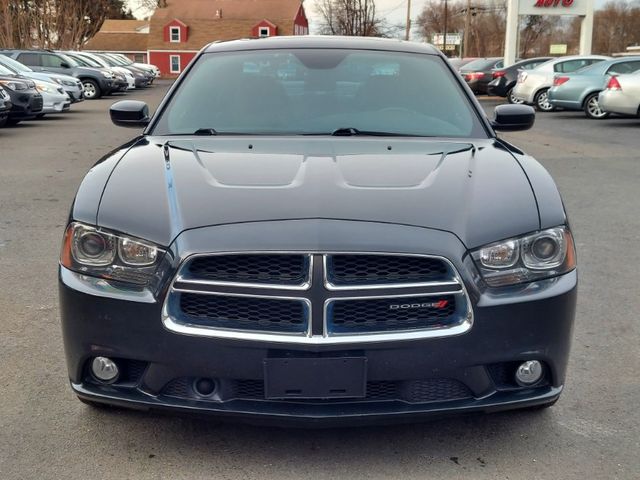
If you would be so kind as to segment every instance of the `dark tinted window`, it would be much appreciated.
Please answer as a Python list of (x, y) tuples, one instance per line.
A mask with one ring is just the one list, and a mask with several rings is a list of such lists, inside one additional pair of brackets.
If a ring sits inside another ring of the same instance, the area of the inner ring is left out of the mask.
[(40, 59), (40, 55), (37, 53), (22, 53), (18, 55), (17, 60), (25, 65), (30, 66), (41, 66)]
[[(473, 71), (477, 70), (478, 71), (489, 70), (493, 68), (499, 63), (501, 65), (503, 64), (502, 60), (494, 58), (488, 59), (480, 59), (474, 60), (461, 67), (461, 70), (468, 71)], [(500, 68), (499, 66), (495, 68)]]
[(46, 67), (57, 68), (62, 68), (62, 63), (66, 62), (61, 58), (55, 55), (49, 54), (42, 54), (42, 66)]
[(628, 61), (620, 62), (611, 66), (607, 71), (607, 73), (612, 74), (622, 74), (631, 73), (635, 72), (640, 69), (640, 60), (633, 61)]
[(586, 66), (602, 61), (604, 60), (598, 59), (575, 59), (557, 63), (554, 67), (554, 72), (567, 73), (574, 72)]
[(310, 49), (293, 51), (269, 50), (202, 55), (163, 113), (154, 134), (190, 134), (202, 128), (213, 128), (219, 133), (262, 134), (329, 134), (338, 129), (345, 128), (414, 136), (486, 136), (469, 101), (442, 59), (437, 56), (391, 52)]

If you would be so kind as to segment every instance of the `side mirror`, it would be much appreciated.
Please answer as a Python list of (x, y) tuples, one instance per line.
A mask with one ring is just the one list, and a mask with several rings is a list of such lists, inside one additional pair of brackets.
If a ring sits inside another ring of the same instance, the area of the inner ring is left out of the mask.
[(133, 128), (141, 128), (147, 126), (150, 122), (149, 109), (146, 103), (140, 101), (128, 100), (124, 100), (114, 103), (110, 108), (110, 116), (113, 123), (118, 126)]
[(69, 64), (65, 62), (61, 62), (60, 67), (64, 69), (68, 69), (71, 68)]
[(506, 104), (495, 107), (494, 118), (491, 122), (492, 127), (498, 131), (521, 131), (530, 129), (533, 125), (535, 120), (535, 111), (531, 106), (515, 104)]

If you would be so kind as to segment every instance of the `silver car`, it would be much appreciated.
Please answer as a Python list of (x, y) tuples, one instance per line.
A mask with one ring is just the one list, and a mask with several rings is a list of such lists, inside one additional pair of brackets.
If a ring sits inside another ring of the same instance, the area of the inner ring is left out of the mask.
[(36, 116), (40, 118), (46, 114), (55, 113), (60, 113), (69, 110), (71, 103), (70, 97), (68, 95), (61, 86), (56, 83), (35, 79), (34, 81), (36, 90), (42, 95), (43, 101), (43, 110)]
[(548, 91), (553, 84), (555, 74), (574, 72), (589, 65), (602, 61), (610, 59), (611, 57), (596, 55), (587, 55), (585, 56), (567, 56), (553, 59), (546, 62), (532, 70), (520, 72), (516, 85), (513, 91), (513, 97), (527, 104), (534, 105), (538, 111), (548, 112), (552, 111), (556, 108), (549, 102)]
[(0, 54), (0, 65), (1, 65), (17, 74), (35, 81), (40, 80), (46, 82), (52, 82), (60, 86), (69, 97), (72, 104), (85, 100), (84, 99), (83, 85), (77, 78), (67, 75), (48, 72), (36, 72), (27, 66), (10, 57)]
[(612, 76), (609, 80), (606, 89), (600, 93), (598, 100), (600, 107), (607, 112), (633, 116), (640, 116), (640, 71), (635, 73), (616, 76)]

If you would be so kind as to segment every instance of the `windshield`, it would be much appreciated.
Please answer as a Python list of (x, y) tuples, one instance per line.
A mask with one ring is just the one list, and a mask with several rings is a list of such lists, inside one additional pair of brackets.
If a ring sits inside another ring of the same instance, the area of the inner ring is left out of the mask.
[(33, 72), (33, 70), (21, 63), (7, 56), (1, 55), (0, 58), (0, 63), (7, 68), (8, 68), (17, 72)]
[(103, 68), (107, 66), (105, 63), (91, 56), (85, 55), (81, 55), (81, 58), (87, 62), (87, 63), (96, 68)]
[(68, 63), (71, 68), (75, 68), (79, 66), (79, 65), (75, 60), (68, 56), (63, 54), (58, 54), (60, 57), (64, 59), (64, 61)]
[(9, 75), (14, 76), (15, 74), (15, 72), (7, 68), (0, 64), (0, 74), (3, 75)]
[(119, 65), (129, 65), (132, 63), (129, 63), (125, 62), (122, 58), (116, 55), (113, 55), (105, 54), (105, 57), (108, 57), (110, 60)]
[(306, 49), (302, 50), (266, 50), (228, 53), (209, 53), (201, 56), (163, 111), (154, 129), (154, 134), (164, 135), (201, 133), (205, 130), (211, 134), (286, 134), (329, 135), (337, 132), (392, 135), (453, 137), (486, 136), (475, 111), (454, 77), (440, 57), (430, 55), (375, 51)]

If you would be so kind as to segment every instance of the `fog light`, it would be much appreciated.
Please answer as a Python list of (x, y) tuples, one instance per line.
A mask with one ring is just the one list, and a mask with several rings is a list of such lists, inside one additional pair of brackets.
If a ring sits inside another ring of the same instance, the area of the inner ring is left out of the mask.
[(92, 362), (91, 369), (94, 376), (99, 380), (105, 382), (112, 382), (116, 380), (119, 374), (119, 370), (116, 363), (108, 357), (95, 357)]
[(516, 371), (515, 378), (517, 383), (522, 386), (529, 386), (534, 384), (538, 382), (542, 377), (543, 373), (543, 369), (542, 365), (539, 361), (535, 360), (531, 360), (523, 363), (519, 365)]
[(200, 396), (204, 397), (208, 397), (212, 395), (216, 391), (217, 387), (217, 383), (214, 379), (204, 378), (199, 378), (194, 381), (193, 386), (194, 391)]

